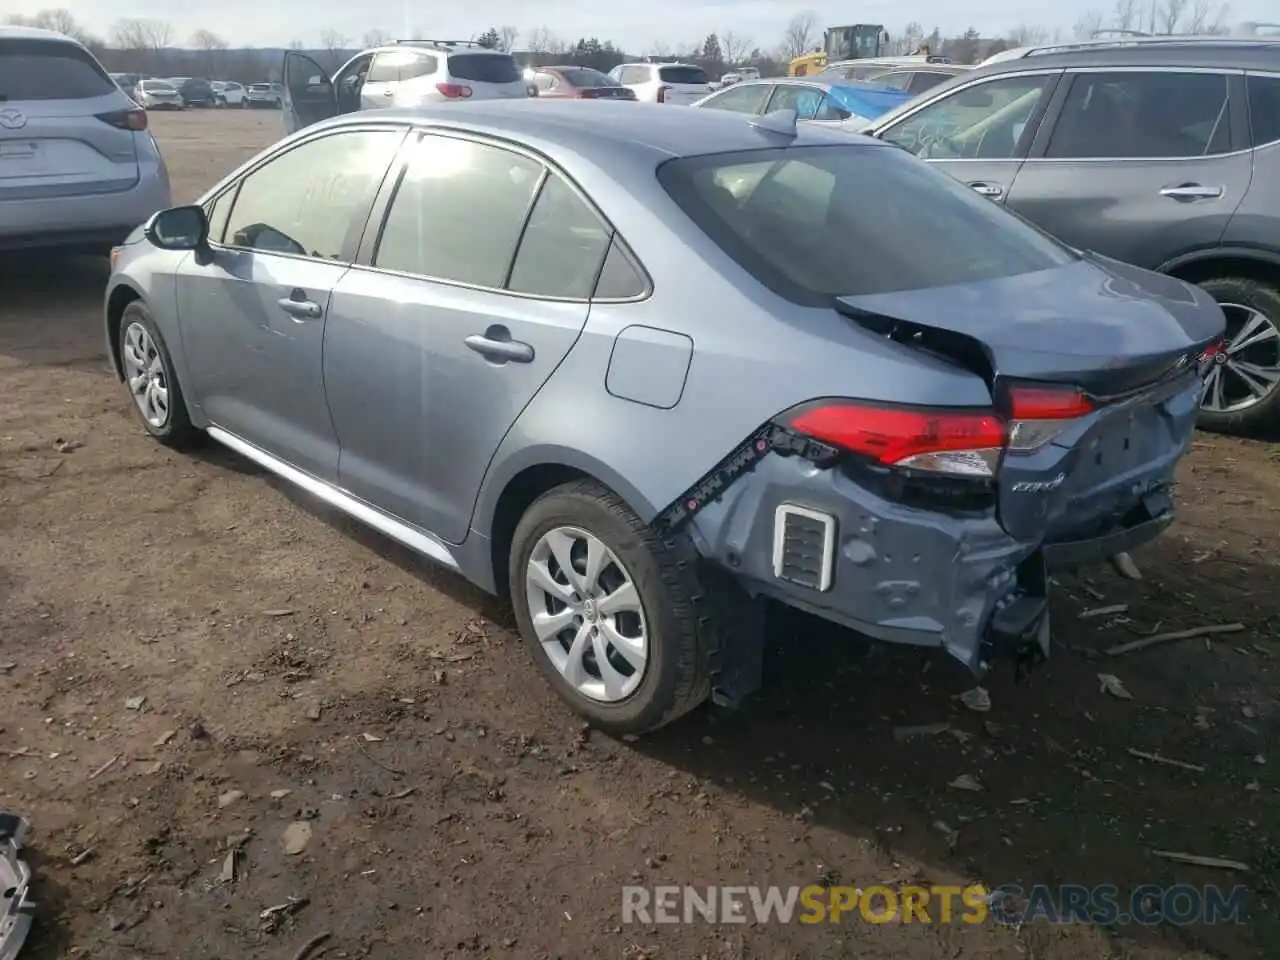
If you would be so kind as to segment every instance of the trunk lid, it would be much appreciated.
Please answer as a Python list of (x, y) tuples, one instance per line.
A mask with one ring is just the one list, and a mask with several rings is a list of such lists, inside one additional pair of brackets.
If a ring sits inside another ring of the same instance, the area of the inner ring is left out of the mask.
[(1091, 255), (1064, 267), (971, 284), (837, 299), (837, 309), (862, 325), (953, 360), (985, 378), (997, 398), (1016, 380), (1076, 387), (1095, 399), (1093, 411), (1058, 425), (1052, 438), (1031, 450), (1010, 449), (1002, 456), (997, 478), (999, 518), (1011, 536), (1055, 542), (1091, 538), (1165, 509), (1174, 466), (1190, 444), (1203, 385), (1196, 372), (1199, 354), (1224, 334), (1223, 313), (1208, 295), (1180, 281)]
[(659, 82), (667, 88), (662, 102), (682, 105), (691, 104), (712, 92), (710, 78), (702, 68), (690, 65), (661, 66), (658, 71)]
[(137, 108), (85, 48), (63, 37), (0, 37), (0, 200), (29, 200), (114, 192), (129, 189), (139, 180), (135, 134), (100, 120), (99, 116)]
[(452, 80), (472, 88), (474, 99), (506, 99), (510, 98), (527, 99), (529, 94), (522, 72), (509, 55), (492, 52), (478, 53), (452, 54), (448, 58), (447, 72)]
[(89, 99), (14, 101), (0, 101), (0, 201), (52, 198), (117, 192), (131, 189), (139, 179), (135, 132), (107, 124), (97, 115), (115, 113), (137, 107), (116, 90), (113, 94)]

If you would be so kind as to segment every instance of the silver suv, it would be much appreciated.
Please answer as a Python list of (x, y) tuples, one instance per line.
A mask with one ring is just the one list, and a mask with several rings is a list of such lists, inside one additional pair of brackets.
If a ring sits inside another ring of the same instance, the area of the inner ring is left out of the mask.
[(350, 59), (331, 78), (313, 59), (295, 51), (286, 52), (283, 67), (285, 123), (287, 133), (324, 119), (365, 109), (418, 106), (429, 103), (486, 99), (526, 99), (530, 94), (523, 73), (510, 54), (487, 48), (472, 41), (451, 41), (409, 40), (363, 51)]
[(876, 120), (868, 132), (905, 148), (1072, 245), (1196, 283), (1216, 298), (1228, 317), (1228, 347), (1208, 381), (1200, 422), (1207, 429), (1238, 433), (1268, 432), (1280, 425), (1280, 38), (1243, 39), (1152, 37), (1021, 49), (960, 75)]
[(156, 143), (148, 131), (148, 114), (119, 87), (84, 46), (67, 36), (44, 29), (0, 25), (0, 251), (31, 248), (62, 248), (104, 254), (156, 211), (171, 205), (169, 178)]

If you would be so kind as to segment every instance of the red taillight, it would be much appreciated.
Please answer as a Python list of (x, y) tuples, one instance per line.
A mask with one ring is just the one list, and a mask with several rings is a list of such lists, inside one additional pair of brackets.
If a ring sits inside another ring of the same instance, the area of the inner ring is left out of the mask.
[(460, 84), (448, 83), (437, 83), (436, 88), (445, 97), (451, 99), (463, 99), (472, 97), (472, 89), (468, 86)]
[(1205, 348), (1198, 357), (1198, 362), (1202, 370), (1205, 370), (1210, 364), (1218, 362), (1224, 362), (1226, 354), (1226, 345), (1225, 340), (1218, 340)]
[(1068, 428), (1071, 422), (1094, 411), (1097, 405), (1078, 388), (1038, 385), (1011, 385), (1005, 395), (1009, 419), (1008, 448), (1015, 451), (1026, 452), (1038, 449)]
[(671, 88), (668, 86), (660, 86), (657, 92), (656, 98), (656, 102), (661, 103), (665, 103), (665, 98), (667, 93)]
[(146, 111), (141, 109), (115, 111), (96, 115), (99, 120), (120, 129), (134, 131), (145, 131), (148, 126), (148, 119)]
[(1005, 422), (994, 412), (985, 410), (886, 406), (839, 400), (806, 406), (789, 419), (788, 427), (798, 433), (842, 450), (865, 456), (885, 465), (974, 477), (992, 477), (1006, 440)]
[(1082, 392), (1074, 388), (1011, 386), (1008, 392), (1010, 418), (1017, 420), (1056, 420), (1073, 419), (1093, 411), (1096, 407)]

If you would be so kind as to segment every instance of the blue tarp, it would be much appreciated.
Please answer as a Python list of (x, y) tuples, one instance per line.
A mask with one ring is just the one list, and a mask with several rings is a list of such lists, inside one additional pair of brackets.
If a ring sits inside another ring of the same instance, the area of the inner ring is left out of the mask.
[(911, 94), (897, 88), (883, 85), (859, 82), (854, 83), (831, 85), (829, 96), (846, 109), (858, 116), (873, 120), (913, 98)]

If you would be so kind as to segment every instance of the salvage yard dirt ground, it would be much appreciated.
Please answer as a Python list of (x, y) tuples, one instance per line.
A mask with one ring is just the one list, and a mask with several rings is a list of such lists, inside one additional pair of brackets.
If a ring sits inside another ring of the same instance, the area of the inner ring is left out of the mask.
[[(1280, 956), (1280, 705), (1280, 460), (1276, 446), (1200, 435), (1180, 474), (1180, 519), (1163, 541), (1135, 557), (1143, 579), (1125, 580), (1108, 568), (1063, 580), (1054, 604), (1055, 655), (1020, 684), (1006, 667), (988, 680), (991, 710), (977, 713), (953, 697), (967, 686), (943, 655), (877, 645), (800, 616), (773, 616), (767, 687), (742, 713), (705, 710), (641, 742), (620, 742), (583, 730), (540, 679), (503, 606), (278, 483), (226, 450), (179, 457), (145, 438), (105, 364), (100, 317), (104, 261), (11, 262), (0, 270), (0, 806), (28, 815), (39, 919), (22, 958), (289, 958), (323, 932), (312, 957), (817, 958), (1040, 958), (1044, 960)], [(1243, 924), (1096, 927), (843, 922), (839, 925), (622, 925), (622, 887), (632, 884), (950, 884), (1247, 885), (1250, 915)], [(182, 202), (276, 137), (278, 113), (197, 111), (152, 118)], [(1243, 630), (1110, 656), (1105, 648), (1154, 632), (1236, 622)], [(1155, 850), (1240, 861), (1248, 869), (1182, 865)]]

